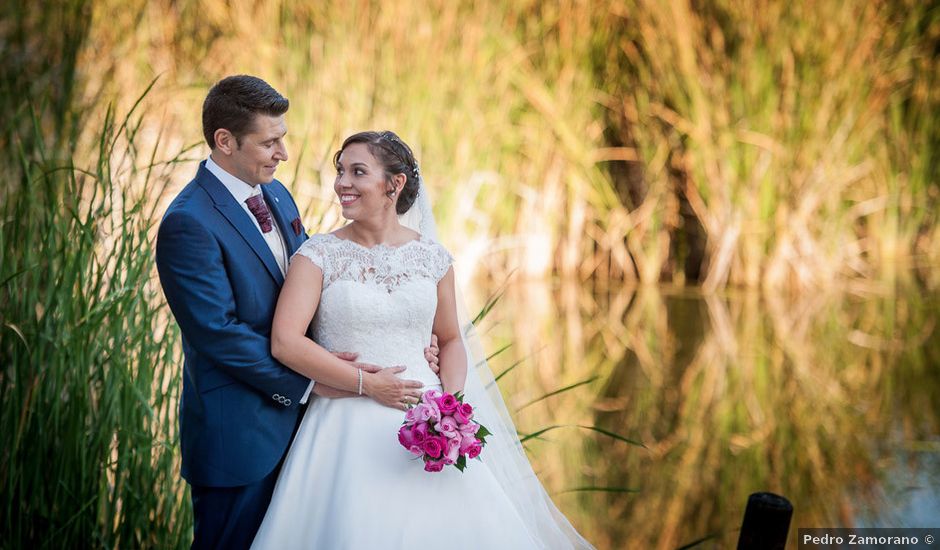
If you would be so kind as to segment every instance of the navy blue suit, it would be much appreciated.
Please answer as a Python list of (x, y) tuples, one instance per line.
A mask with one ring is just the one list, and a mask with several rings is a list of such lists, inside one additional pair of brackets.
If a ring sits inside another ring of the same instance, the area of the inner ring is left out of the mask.
[[(192, 487), (196, 527), (195, 546), (247, 547), (263, 517), (277, 473), (299, 419), (300, 400), (310, 381), (275, 360), (269, 351), (272, 320), (283, 277), (266, 242), (249, 215), (202, 162), (195, 177), (172, 202), (160, 225), (156, 249), (157, 266), (166, 299), (181, 329), (184, 355), (183, 390), (179, 410), (182, 475)], [(290, 256), (306, 238), (295, 202), (286, 188), (276, 180), (261, 189)]]

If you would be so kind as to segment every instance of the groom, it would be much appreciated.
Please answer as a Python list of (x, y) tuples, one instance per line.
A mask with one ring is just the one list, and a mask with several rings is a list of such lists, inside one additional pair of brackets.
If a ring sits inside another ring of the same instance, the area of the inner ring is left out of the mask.
[[(311, 381), (276, 361), (270, 354), (270, 335), (275, 306), (292, 253), (307, 239), (297, 206), (288, 190), (273, 177), (277, 166), (288, 159), (284, 141), (289, 101), (260, 78), (241, 75), (224, 78), (209, 91), (202, 109), (203, 133), (212, 153), (200, 164), (195, 177), (172, 202), (159, 227), (156, 250), (157, 267), (166, 299), (181, 329), (184, 355), (183, 390), (179, 408), (182, 476), (191, 486), (194, 516), (194, 548), (248, 548), (261, 522), (272, 494), (277, 475), (305, 403), (311, 392), (324, 397), (345, 397), (351, 394)], [(436, 347), (424, 350), (432, 367), (436, 369)], [(341, 358), (354, 362), (355, 354), (336, 353)], [(373, 372), (378, 366), (357, 364)]]

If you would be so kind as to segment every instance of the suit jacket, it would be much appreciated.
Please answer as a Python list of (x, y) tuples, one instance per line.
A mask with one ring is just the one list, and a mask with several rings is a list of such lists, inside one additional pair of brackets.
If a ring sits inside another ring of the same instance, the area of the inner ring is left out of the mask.
[[(300, 411), (299, 402), (310, 381), (277, 361), (270, 354), (271, 323), (283, 278), (273, 254), (249, 216), (219, 180), (201, 163), (195, 178), (174, 199), (160, 223), (156, 249), (157, 268), (166, 298), (181, 330), (184, 355), (183, 389), (179, 410), (182, 475), (190, 484), (213, 487), (231, 487), (257, 482), (273, 471), (287, 450)], [(286, 188), (276, 180), (261, 189), (283, 238), (287, 253), (292, 254), (306, 238), (296, 205)]]

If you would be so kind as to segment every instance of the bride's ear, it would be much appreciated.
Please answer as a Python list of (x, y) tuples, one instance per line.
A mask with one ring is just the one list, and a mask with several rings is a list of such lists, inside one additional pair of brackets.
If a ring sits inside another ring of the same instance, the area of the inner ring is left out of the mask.
[(394, 175), (392, 179), (394, 190), (396, 196), (400, 194), (403, 189), (406, 182), (407, 182), (407, 178), (404, 174), (400, 173)]

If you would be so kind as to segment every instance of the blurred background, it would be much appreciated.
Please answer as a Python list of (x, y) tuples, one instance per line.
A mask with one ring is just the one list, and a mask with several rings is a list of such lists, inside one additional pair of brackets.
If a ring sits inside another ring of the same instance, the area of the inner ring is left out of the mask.
[(735, 544), (748, 493), (772, 490), (794, 503), (791, 544), (798, 526), (939, 526), (940, 483), (940, 176), (940, 6), (926, 1), (746, 0), (383, 1), (53, 0), (35, 4), (13, 0), (0, 8), (0, 547), (186, 548), (192, 533), (188, 491), (179, 476), (175, 412), (181, 382), (179, 336), (156, 279), (152, 242), (161, 214), (209, 151), (201, 139), (200, 105), (210, 85), (228, 74), (260, 75), (292, 101), (287, 117), (290, 159), (277, 174), (296, 196), (308, 228), (325, 232), (343, 224), (332, 193), (331, 157), (345, 136), (362, 129), (392, 129), (414, 148), (471, 310), (485, 312), (478, 326), (536, 471), (575, 526), (600, 548), (726, 547)]

